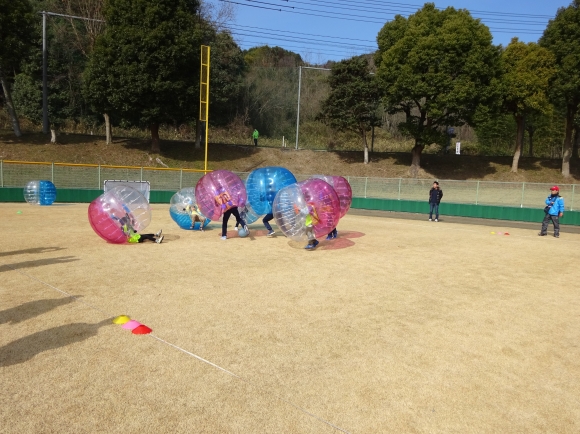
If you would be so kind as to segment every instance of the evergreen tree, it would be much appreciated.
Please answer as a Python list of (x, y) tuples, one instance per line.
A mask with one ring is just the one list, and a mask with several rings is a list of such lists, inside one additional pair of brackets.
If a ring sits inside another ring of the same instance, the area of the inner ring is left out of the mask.
[(492, 37), (488, 28), (478, 20), (474, 19), (467, 10), (457, 10), (450, 7), (444, 10), (436, 9), (434, 3), (427, 3), (422, 9), (407, 18), (398, 15), (384, 26), (377, 36), (379, 50), (375, 58), (380, 88), (387, 111), (391, 114), (402, 112), (406, 120), (398, 125), (398, 129), (405, 135), (414, 139), (415, 143), (412, 154), (411, 176), (417, 176), (420, 165), (420, 156), (425, 146), (434, 143), (445, 144), (447, 140), (446, 125), (460, 126), (466, 123), (473, 124), (479, 108), (497, 98), (497, 88), (494, 84), (499, 74), (498, 64), (499, 52), (492, 44)]
[(550, 21), (539, 43), (551, 51), (555, 55), (557, 72), (551, 82), (550, 96), (555, 105), (566, 112), (566, 120), (564, 146), (562, 162), (562, 174), (566, 177), (570, 177), (570, 162), (573, 151), (573, 134), (575, 126), (575, 118), (578, 113), (580, 102), (580, 0), (574, 0), (568, 7), (559, 9), (554, 19)]
[(159, 152), (159, 124), (165, 122), (178, 122), (195, 119), (199, 109), (199, 73), (201, 33), (196, 25), (199, 0), (108, 0), (104, 10), (106, 25), (105, 31), (97, 40), (86, 73), (87, 87), (91, 90), (87, 93), (96, 109), (104, 113), (113, 109), (126, 122), (133, 125), (146, 126), (150, 129), (152, 140), (152, 152)]
[(380, 126), (380, 119), (377, 114), (380, 99), (374, 76), (370, 74), (368, 62), (365, 58), (359, 57), (339, 62), (333, 65), (329, 82), (331, 90), (327, 99), (323, 102), (321, 112), (318, 118), (327, 125), (339, 131), (351, 130), (361, 137), (364, 151), (364, 163), (368, 165), (368, 150), (367, 133), (374, 126)]
[[(523, 148), (524, 135), (526, 127), (526, 118), (532, 120), (534, 113), (549, 115), (552, 108), (548, 100), (547, 94), (549, 81), (554, 74), (554, 57), (550, 51), (533, 43), (526, 44), (514, 38), (501, 55), (501, 68), (502, 72), (501, 83), (504, 110), (513, 115), (517, 126), (516, 141), (512, 166), (512, 172), (517, 172), (519, 159)], [(533, 126), (530, 133), (533, 138)]]
[(4, 98), (4, 102), (11, 118), (14, 132), (16, 136), (20, 137), (21, 135), (19, 122), (14, 105), (12, 101), (11, 88), (11, 80), (8, 78), (10, 73), (13, 77), (15, 72), (19, 70), (20, 62), (22, 58), (29, 50), (32, 46), (34, 41), (34, 22), (35, 18), (32, 7), (28, 0), (0, 0), (0, 44), (0, 83), (3, 89)]

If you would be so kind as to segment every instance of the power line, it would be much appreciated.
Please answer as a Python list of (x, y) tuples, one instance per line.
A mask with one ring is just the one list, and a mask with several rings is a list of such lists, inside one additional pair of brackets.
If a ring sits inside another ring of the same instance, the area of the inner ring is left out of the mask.
[[(232, 34), (243, 36), (254, 36), (254, 34), (267, 36), (271, 38), (271, 39), (288, 42), (298, 42), (317, 45), (318, 46), (343, 47), (346, 45), (339, 42), (337, 42), (320, 40), (308, 38), (296, 37), (291, 37), (283, 35), (278, 35), (271, 33), (266, 32), (256, 31), (251, 34), (246, 33), (242, 33), (242, 31), (234, 30), (233, 29)], [(355, 44), (350, 43), (345, 46), (368, 50), (373, 50), (373, 51), (377, 49), (376, 45), (374, 46)]]
[(340, 37), (334, 36), (305, 33), (293, 31), (290, 31), (275, 29), (264, 28), (252, 26), (245, 26), (236, 24), (234, 25), (230, 25), (230, 27), (237, 27), (249, 29), (256, 29), (269, 31), (273, 31), (283, 33), (288, 33), (302, 35), (321, 37), (337, 39), (354, 41), (369, 42), (376, 43), (376, 41), (372, 40), (361, 39), (351, 38)]
[[(511, 16), (518, 17), (541, 18), (545, 18), (550, 19), (554, 16), (546, 15), (530, 14), (526, 14), (506, 12), (489, 11), (475, 10), (469, 10), (475, 13), (488, 15)], [(368, 0), (359, 0), (360, 3), (366, 3), (382, 5), (389, 4), (398, 5), (410, 9), (416, 10), (420, 9), (425, 5), (421, 4), (402, 3), (386, 1)], [(447, 8), (440, 7), (436, 7), (435, 9), (444, 10)], [(465, 7), (460, 9), (466, 9)]]
[[(315, 9), (303, 8), (295, 8), (291, 10), (281, 9), (275, 9), (267, 7), (237, 2), (230, 0), (220, 0), (218, 1), (263, 9), (275, 10), (277, 11), (301, 15), (344, 20), (378, 24), (384, 24), (386, 20), (379, 20), (374, 17), (370, 17), (362, 15), (343, 14), (343, 13)], [(496, 28), (490, 27), (490, 30), (496, 33), (508, 33), (531, 34), (539, 34), (543, 32), (543, 30), (522, 29), (508, 28)], [(273, 3), (259, 2), (262, 4), (276, 6)], [(324, 14), (333, 14), (331, 15), (322, 15)], [(254, 2), (254, 0), (245, 0), (250, 1)]]
[[(340, 5), (342, 9), (349, 10), (371, 12), (375, 12), (380, 11), (389, 13), (400, 12), (409, 13), (410, 11), (399, 9), (384, 8), (384, 3), (379, 6), (359, 6), (356, 8), (348, 7), (353, 4), (348, 1), (340, 0), (336, 0), (332, 2), (325, 0), (312, 0), (316, 3), (333, 6)], [(545, 26), (545, 21), (530, 21), (528, 22), (520, 20), (516, 21), (499, 19), (486, 19), (486, 22), (491, 22), (509, 24), (536, 25), (541, 25)], [(304, 4), (308, 5), (311, 3), (297, 0), (293, 0), (294, 3)], [(347, 4), (348, 6), (342, 6)], [(321, 7), (327, 7), (326, 5)], [(437, 9), (443, 9), (442, 7)]]

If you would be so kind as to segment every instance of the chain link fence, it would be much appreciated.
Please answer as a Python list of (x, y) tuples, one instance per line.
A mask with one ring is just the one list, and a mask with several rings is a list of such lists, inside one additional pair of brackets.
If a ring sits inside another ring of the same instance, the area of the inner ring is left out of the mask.
[[(30, 180), (50, 180), (59, 188), (82, 189), (102, 189), (104, 180), (150, 181), (151, 190), (177, 191), (182, 188), (195, 186), (205, 172), (192, 169), (174, 169), (139, 167), (84, 165), (60, 163), (36, 163), (0, 161), (0, 187), (24, 187)], [(543, 208), (545, 199), (549, 194), (550, 184), (476, 181), (439, 180), (440, 185), (444, 193), (444, 201), (452, 203), (530, 208)], [(433, 180), (397, 178), (346, 177), (351, 185), (354, 197), (400, 200), (427, 201)], [(580, 185), (576, 184), (559, 185), (560, 193), (565, 199), (566, 209), (572, 211), (579, 208), (580, 198), (576, 198), (576, 193), (580, 194)], [(295, 175), (298, 181), (307, 180), (312, 175)], [(244, 181), (249, 173), (236, 172)]]

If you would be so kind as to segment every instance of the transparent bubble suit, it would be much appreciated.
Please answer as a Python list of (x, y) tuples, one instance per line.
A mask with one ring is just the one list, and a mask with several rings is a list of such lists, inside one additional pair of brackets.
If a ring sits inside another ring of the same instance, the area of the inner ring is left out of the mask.
[(39, 181), (30, 181), (25, 187), (23, 192), (25, 201), (30, 204), (42, 205), (45, 206), (52, 205), (56, 198), (56, 187), (51, 181), (45, 180), (41, 180)]
[(296, 183), (296, 177), (287, 169), (282, 167), (270, 166), (254, 170), (250, 173), (246, 181), (246, 187), (248, 200), (257, 215), (264, 215), (272, 212), (272, 204), (278, 192), (283, 188), (292, 184)]
[(306, 217), (313, 212), (318, 216), (319, 221), (313, 225), (313, 231), (316, 237), (324, 236), (337, 226), (340, 216), (340, 203), (337, 195), (332, 186), (322, 179), (313, 178), (308, 180), (282, 188), (278, 193), (273, 204), (273, 210), (274, 218), (281, 231), (289, 238), (295, 241), (303, 241), (307, 239), (306, 230)]
[(199, 209), (204, 215), (213, 221), (217, 221), (223, 214), (228, 209), (232, 207), (243, 207), (247, 201), (247, 195), (245, 186), (242, 180), (235, 174), (229, 171), (223, 170), (217, 170), (206, 174), (199, 180), (195, 188), (195, 195)]
[(127, 242), (127, 238), (122, 229), (123, 225), (127, 223), (131, 225), (135, 231), (141, 232), (151, 223), (151, 209), (148, 201), (141, 193), (129, 186), (117, 186), (106, 193), (102, 194), (90, 203), (88, 210), (89, 221), (94, 231), (102, 238), (108, 242), (116, 244), (121, 244)]
[(352, 202), (352, 189), (347, 179), (343, 177), (339, 176), (313, 175), (313, 178), (317, 178), (322, 179), (331, 185), (334, 189), (339, 199), (341, 211), (340, 212), (340, 218), (344, 217), (347, 213), (351, 206)]
[[(175, 193), (170, 200), (170, 207), (169, 212), (172, 219), (181, 229), (190, 230), (199, 230), (202, 223), (203, 223), (203, 228), (209, 224), (210, 220), (205, 220), (205, 222), (195, 222), (193, 228), (191, 224), (192, 222), (190, 214), (185, 207), (190, 206), (194, 207), (197, 203), (195, 197), (195, 187), (190, 187), (188, 188), (184, 188)], [(201, 216), (202, 220), (204, 220), (206, 216)]]

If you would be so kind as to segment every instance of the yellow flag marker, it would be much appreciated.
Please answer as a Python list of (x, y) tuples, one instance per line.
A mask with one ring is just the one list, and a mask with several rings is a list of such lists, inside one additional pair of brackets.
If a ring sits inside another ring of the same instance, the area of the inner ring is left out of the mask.
[(125, 315), (120, 315), (113, 319), (112, 322), (115, 324), (121, 325), (126, 323), (130, 321), (130, 317)]

